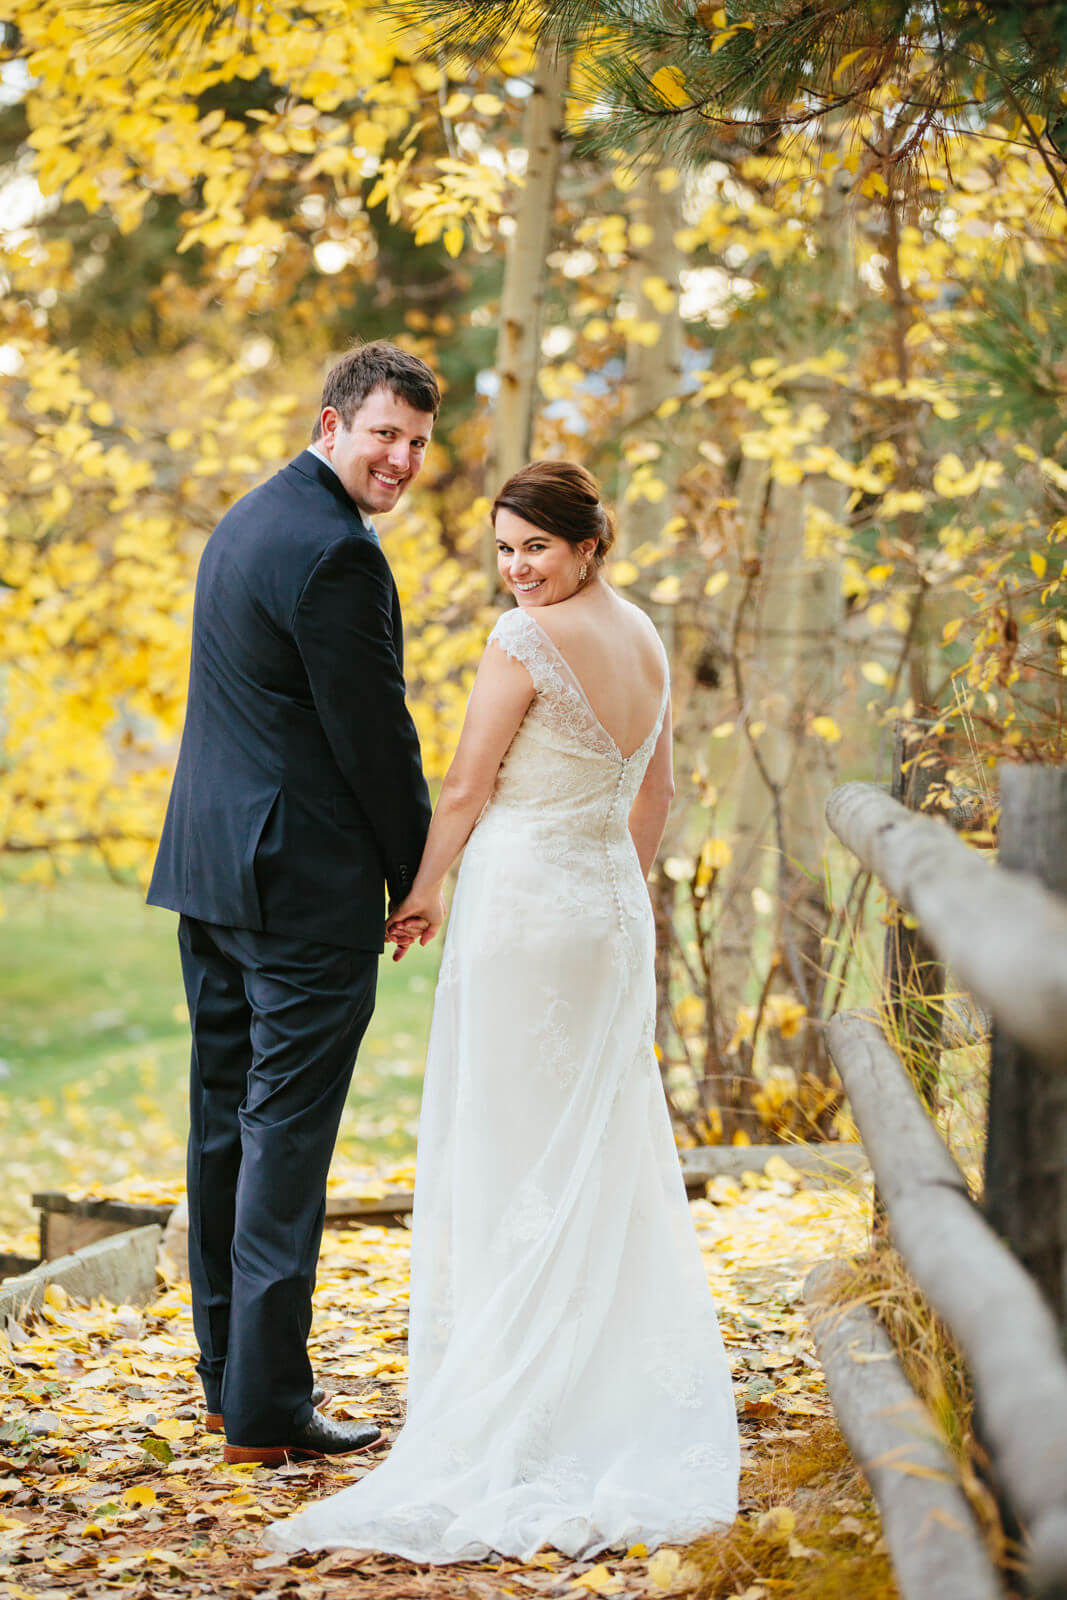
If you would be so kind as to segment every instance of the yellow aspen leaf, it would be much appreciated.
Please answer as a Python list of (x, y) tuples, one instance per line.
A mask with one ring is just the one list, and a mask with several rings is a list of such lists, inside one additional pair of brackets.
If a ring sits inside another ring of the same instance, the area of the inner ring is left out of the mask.
[(1035, 551), (1031, 551), (1029, 557), (1031, 567), (1035, 575), (1039, 579), (1043, 579), (1047, 570), (1047, 559), (1043, 553)]
[(676, 296), (674, 291), (662, 276), (651, 274), (642, 279), (641, 290), (644, 295), (661, 315), (665, 315), (671, 311), (675, 303)]
[(656, 408), (656, 416), (662, 419), (667, 419), (676, 413), (680, 409), (681, 403), (679, 397), (671, 396), (665, 400)]
[(652, 589), (650, 598), (654, 603), (671, 605), (676, 604), (681, 595), (682, 589), (681, 580), (677, 575), (671, 574), (660, 580)]
[(626, 1559), (642, 1559), (647, 1558), (649, 1552), (646, 1545), (641, 1542), (630, 1547), (626, 1552)]
[(136, 1485), (126, 1490), (123, 1496), (123, 1500), (126, 1505), (134, 1508), (153, 1506), (157, 1500), (156, 1491), (149, 1485)]
[(709, 578), (706, 582), (704, 588), (705, 595), (712, 597), (720, 593), (729, 585), (730, 575), (725, 571), (720, 570)]
[(773, 1181), (797, 1184), (802, 1181), (802, 1174), (788, 1162), (786, 1158), (777, 1154), (771, 1156), (765, 1164), (764, 1171), (765, 1175)]
[(953, 642), (959, 633), (962, 625), (962, 618), (955, 618), (946, 623), (942, 630), (941, 641), (943, 645), (947, 645)]
[(828, 742), (837, 742), (841, 737), (841, 731), (836, 721), (827, 714), (814, 717), (811, 724), (812, 731), (820, 738)]
[(862, 664), (861, 669), (862, 676), (869, 682), (877, 686), (886, 687), (890, 681), (890, 676), (887, 670), (881, 663), (874, 661), (869, 661)]
[(182, 1420), (174, 1418), (166, 1418), (156, 1424), (153, 1430), (155, 1435), (168, 1441), (175, 1442), (192, 1437), (196, 1431), (195, 1425), (192, 1421)]
[(1041, 471), (1046, 476), (1060, 489), (1067, 489), (1067, 471), (1057, 463), (1049, 458), (1042, 458), (1040, 462)]
[(464, 229), (458, 225), (453, 225), (446, 229), (442, 237), (445, 248), (450, 257), (458, 257), (462, 251), (464, 240)]
[(627, 587), (640, 577), (640, 569), (631, 561), (621, 560), (613, 564), (611, 571), (611, 577), (614, 584), (620, 587)]
[(470, 95), (461, 91), (455, 91), (449, 97), (442, 109), (442, 115), (449, 118), (454, 118), (467, 110), (471, 103)]
[(731, 735), (735, 730), (735, 724), (732, 720), (716, 725), (711, 731), (711, 737), (718, 739), (725, 738)]
[(669, 65), (660, 68), (651, 78), (651, 86), (665, 103), (677, 107), (688, 105), (691, 101), (687, 91), (685, 75), (677, 66)]
[(56, 1283), (49, 1283), (46, 1288), (43, 1297), (45, 1303), (54, 1310), (64, 1310), (69, 1306), (70, 1302), (69, 1296), (64, 1288)]
[(665, 1593), (674, 1587), (681, 1567), (681, 1557), (676, 1550), (660, 1549), (650, 1558), (647, 1571), (649, 1580), (654, 1590)]
[(698, 1035), (703, 1029), (705, 1017), (704, 1004), (698, 995), (686, 994), (674, 1006), (675, 1021), (680, 1032), (687, 1037)]
[(807, 1006), (790, 996), (780, 994), (770, 996), (765, 1006), (765, 1015), (769, 1025), (778, 1029), (784, 1038), (794, 1037), (799, 1031), (800, 1025), (807, 1015)]
[(570, 1586), (573, 1591), (583, 1589), (598, 1595), (613, 1595), (621, 1593), (624, 1587), (623, 1583), (613, 1575), (605, 1564), (600, 1563), (573, 1581)]
[(705, 840), (701, 850), (697, 881), (699, 886), (703, 875), (705, 883), (710, 877), (712, 872), (723, 869), (729, 865), (732, 859), (732, 848), (727, 840), (715, 837), (711, 837)]
[(490, 116), (497, 115), (503, 108), (503, 102), (495, 95), (487, 93), (481, 93), (474, 96), (473, 103), (473, 109), (481, 115)]

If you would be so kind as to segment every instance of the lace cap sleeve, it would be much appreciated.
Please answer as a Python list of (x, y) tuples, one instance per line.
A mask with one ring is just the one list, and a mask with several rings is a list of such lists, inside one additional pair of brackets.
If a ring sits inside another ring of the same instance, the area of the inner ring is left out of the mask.
[(544, 692), (551, 674), (551, 667), (547, 660), (537, 626), (517, 607), (501, 615), (491, 631), (487, 643), (495, 643), (507, 654), (522, 664), (530, 674), (537, 692)]

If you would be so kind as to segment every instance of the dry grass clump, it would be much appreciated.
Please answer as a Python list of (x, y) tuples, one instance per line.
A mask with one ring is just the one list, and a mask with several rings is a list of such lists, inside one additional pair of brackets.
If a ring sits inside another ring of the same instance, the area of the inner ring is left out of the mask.
[(802, 1439), (790, 1438), (769, 1443), (756, 1462), (741, 1473), (741, 1515), (727, 1532), (701, 1541), (688, 1552), (688, 1558), (703, 1574), (693, 1600), (726, 1600), (739, 1595), (749, 1600), (785, 1596), (790, 1600), (893, 1600), (898, 1595), (874, 1503), (835, 1424), (830, 1419), (815, 1421)]
[[(767, 1441), (759, 1458), (741, 1474), (741, 1515), (731, 1530), (695, 1545), (689, 1557), (703, 1574), (693, 1600), (882, 1600), (898, 1595), (875, 1504), (834, 1421), (815, 1421), (803, 1436)], [(870, 1254), (855, 1264), (841, 1301), (868, 1306), (890, 1334), (910, 1384), (938, 1424), (995, 1561), (1009, 1577), (1017, 1556), (1005, 1534), (986, 1477), (986, 1459), (974, 1432), (972, 1396), (959, 1348), (908, 1274), (901, 1256), (883, 1239), (877, 1239)]]
[(909, 1275), (905, 1261), (884, 1237), (877, 1238), (869, 1255), (856, 1263), (847, 1299), (867, 1305), (891, 1337), (909, 1383), (935, 1420), (959, 1471), (961, 1485), (983, 1531), (993, 1560), (1005, 1571), (1016, 1565), (988, 1479), (988, 1458), (975, 1434), (972, 1396), (963, 1357), (953, 1337)]

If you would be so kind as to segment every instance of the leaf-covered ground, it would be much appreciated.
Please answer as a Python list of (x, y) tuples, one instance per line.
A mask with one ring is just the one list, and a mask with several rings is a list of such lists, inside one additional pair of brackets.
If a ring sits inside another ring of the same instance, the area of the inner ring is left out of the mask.
[[(611, 1551), (595, 1563), (571, 1562), (550, 1551), (523, 1567), (509, 1562), (433, 1569), (378, 1555), (343, 1552), (292, 1561), (265, 1551), (260, 1540), (266, 1523), (373, 1470), (374, 1457), (270, 1469), (224, 1466), (220, 1441), (202, 1430), (187, 1286), (175, 1279), (147, 1308), (79, 1306), (54, 1288), (37, 1318), (0, 1336), (0, 1595), (68, 1600), (117, 1594), (141, 1597), (229, 1593), (270, 1596), (372, 1595), (378, 1600), (411, 1596), (670, 1595), (769, 1597), (894, 1593), (868, 1497), (843, 1458), (799, 1303), (803, 1276), (814, 1260), (861, 1248), (866, 1231), (864, 1198), (852, 1189), (825, 1191), (803, 1186), (785, 1163), (773, 1163), (771, 1173), (742, 1184), (719, 1178), (692, 1208), (732, 1367), (744, 1444), (743, 1515), (734, 1529), (687, 1550)], [(410, 1233), (403, 1229), (367, 1229), (325, 1234), (312, 1342), (313, 1361), (334, 1415), (375, 1418), (391, 1436), (403, 1416)]]

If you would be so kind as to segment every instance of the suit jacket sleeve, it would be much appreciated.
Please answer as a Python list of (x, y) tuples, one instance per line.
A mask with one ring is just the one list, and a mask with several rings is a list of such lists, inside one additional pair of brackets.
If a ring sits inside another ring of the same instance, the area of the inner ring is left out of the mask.
[(335, 759), (367, 817), (378, 845), (392, 901), (400, 900), (410, 888), (422, 853), (430, 817), (430, 800), (422, 771), (417, 734), (406, 704), (404, 680), (394, 641), (392, 618), (393, 580), (378, 546), (352, 536), (337, 542), (322, 556), (305, 583), (293, 617), (293, 633), (307, 673), (315, 706)]

